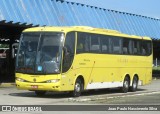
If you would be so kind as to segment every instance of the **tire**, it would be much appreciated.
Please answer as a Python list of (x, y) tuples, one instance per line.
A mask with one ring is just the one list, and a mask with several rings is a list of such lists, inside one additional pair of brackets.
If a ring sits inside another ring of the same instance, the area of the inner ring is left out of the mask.
[(131, 92), (135, 92), (137, 90), (138, 84), (138, 78), (135, 76), (133, 79), (132, 85), (130, 89)]
[(130, 83), (128, 82), (130, 82), (128, 77), (125, 77), (124, 81), (123, 82), (123, 88), (122, 86), (121, 90), (123, 93), (127, 93), (129, 90)]
[(74, 89), (71, 93), (71, 96), (74, 97), (79, 97), (80, 96), (83, 89), (83, 83), (80, 78), (78, 78), (75, 83)]
[(46, 91), (35, 91), (35, 94), (38, 96), (44, 96), (46, 93)]

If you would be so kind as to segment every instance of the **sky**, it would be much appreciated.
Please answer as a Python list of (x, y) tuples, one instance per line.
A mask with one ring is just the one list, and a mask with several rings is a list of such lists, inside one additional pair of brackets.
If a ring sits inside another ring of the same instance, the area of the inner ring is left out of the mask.
[(155, 18), (160, 19), (160, 0), (65, 0), (68, 1), (80, 3), (86, 4), (94, 6), (96, 6), (107, 9), (115, 10), (125, 12), (141, 15)]

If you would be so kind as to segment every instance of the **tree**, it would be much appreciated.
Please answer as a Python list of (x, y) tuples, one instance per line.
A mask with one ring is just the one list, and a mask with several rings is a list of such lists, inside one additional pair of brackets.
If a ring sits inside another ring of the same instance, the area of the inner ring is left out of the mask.
[(9, 45), (7, 44), (0, 44), (0, 48), (9, 48)]

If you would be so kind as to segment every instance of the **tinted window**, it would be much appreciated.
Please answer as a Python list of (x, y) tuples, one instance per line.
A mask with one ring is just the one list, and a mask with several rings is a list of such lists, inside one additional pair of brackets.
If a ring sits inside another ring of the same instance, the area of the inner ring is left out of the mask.
[(91, 46), (89, 46), (90, 42), (90, 39), (88, 34), (86, 33), (78, 33), (77, 36), (77, 53), (80, 53), (89, 52), (89, 48), (90, 49), (89, 47)]
[(131, 39), (124, 38), (123, 40), (122, 49), (123, 54), (132, 54), (132, 43)]
[(152, 53), (152, 42), (151, 41), (147, 41), (147, 46), (148, 48), (147, 55), (151, 55)]
[(101, 49), (102, 53), (109, 53), (109, 37), (105, 36), (101, 36), (100, 38), (101, 42)]
[(92, 34), (91, 36), (90, 34), (90, 42), (91, 40), (90, 45), (90, 52), (100, 52), (100, 37), (97, 35)]
[(98, 34), (84, 33), (78, 33), (77, 42), (77, 53), (109, 53), (116, 54), (133, 55), (150, 55), (152, 51), (152, 48), (151, 41), (142, 40), (126, 38), (115, 36), (102, 35)]
[(113, 37), (111, 39), (111, 43), (112, 47), (111, 45), (112, 49), (112, 53), (115, 54), (120, 54), (121, 52), (121, 41), (122, 39), (121, 38)]
[(75, 32), (69, 32), (71, 33), (67, 33), (64, 46), (64, 52), (63, 56), (64, 54), (63, 59), (62, 72), (64, 72), (68, 71), (72, 64), (74, 56), (75, 48)]
[(151, 42), (149, 41), (142, 41), (141, 44), (142, 49), (141, 47), (142, 56), (143, 55), (150, 55), (152, 50), (151, 46)]
[(136, 55), (140, 55), (141, 53), (141, 49), (140, 40), (133, 40), (133, 54)]

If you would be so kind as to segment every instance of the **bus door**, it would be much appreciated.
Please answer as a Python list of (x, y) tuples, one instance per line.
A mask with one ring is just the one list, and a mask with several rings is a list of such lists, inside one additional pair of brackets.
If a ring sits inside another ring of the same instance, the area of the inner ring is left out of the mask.
[(63, 90), (74, 89), (71, 87), (75, 87), (73, 86), (74, 84), (74, 78), (75, 74), (72, 63), (73, 63), (73, 61), (75, 53), (75, 32), (71, 32), (67, 33), (63, 49), (63, 55), (62, 70), (62, 78), (61, 82)]

